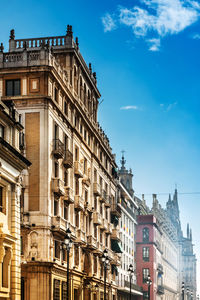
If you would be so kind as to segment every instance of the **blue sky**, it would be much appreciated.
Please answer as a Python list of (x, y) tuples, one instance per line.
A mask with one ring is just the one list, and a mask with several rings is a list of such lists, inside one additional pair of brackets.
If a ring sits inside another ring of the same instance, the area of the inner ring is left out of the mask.
[[(9, 7), (5, 1), (1, 1), (0, 22), (0, 40), (7, 48), (10, 29), (15, 28), (16, 38), (61, 35), (65, 34), (67, 24), (73, 25), (74, 35), (79, 37), (80, 49), (87, 63), (92, 62), (93, 71), (97, 71), (98, 86), (102, 95), (103, 102), (99, 105), (99, 120), (110, 139), (113, 152), (117, 154), (117, 161), (119, 162), (122, 149), (126, 151), (127, 166), (132, 168), (134, 175), (134, 187), (136, 194), (146, 193), (147, 202), (151, 204), (151, 198), (148, 194), (173, 192), (176, 183), (178, 188), (180, 209), (183, 231), (188, 221), (192, 227), (196, 253), (200, 260), (200, 237), (199, 233), (200, 221), (200, 194), (180, 194), (187, 192), (200, 192), (199, 180), (200, 158), (200, 83), (200, 2), (191, 0), (151, 0), (69, 1), (18, 1), (10, 0)], [(159, 195), (159, 199), (163, 204), (167, 201), (168, 195)]]

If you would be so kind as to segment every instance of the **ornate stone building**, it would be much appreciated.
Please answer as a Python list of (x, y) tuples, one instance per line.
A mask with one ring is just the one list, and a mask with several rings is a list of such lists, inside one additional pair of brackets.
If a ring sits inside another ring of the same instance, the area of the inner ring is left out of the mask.
[(73, 247), (70, 252), (69, 265), (70, 299), (103, 299), (104, 284), (103, 267), (101, 257), (104, 249), (108, 249), (108, 255), (110, 267), (107, 271), (106, 284), (106, 292), (111, 300), (115, 300), (117, 296), (116, 266), (120, 264), (118, 253), (119, 249), (118, 241), (113, 243), (113, 236), (118, 234), (117, 222), (121, 213), (121, 204), (117, 202), (116, 185), (116, 165), (108, 139), (97, 121), (98, 100), (100, 95), (97, 85), (96, 73), (92, 71), (91, 63), (87, 66), (79, 50), (78, 38), (74, 42), (72, 28), (68, 25), (66, 35), (53, 37), (24, 39), (15, 39), (14, 30), (10, 31), (9, 52), (4, 53), (1, 45), (0, 60), (0, 93), (4, 101), (13, 100), (22, 117), (22, 122), (25, 128), (25, 148), (26, 156), (32, 163), (25, 185), (22, 200), (22, 299), (31, 300), (66, 299), (67, 257), (63, 244), (66, 233), (66, 229), (70, 229)]
[(4, 103), (0, 99), (0, 299), (5, 299), (20, 300), (21, 277), (20, 262), (21, 262), (20, 255), (20, 199), (22, 184), (22, 173), (31, 163), (20, 153), (23, 148), (23, 135), (22, 130), (23, 128), (20, 122), (20, 117), (13, 104), (11, 101)]
[[(132, 299), (136, 299), (143, 295), (141, 289), (137, 284), (136, 263), (136, 226), (137, 224), (136, 219), (138, 206), (136, 202), (135, 203), (134, 193), (132, 185), (132, 179), (133, 175), (131, 170), (128, 171), (125, 166), (126, 161), (125, 161), (123, 153), (121, 163), (121, 167), (118, 172), (119, 176), (119, 190), (121, 202), (121, 209), (120, 232), (120, 238), (122, 250), (121, 261), (121, 265), (118, 269), (118, 286), (119, 284), (118, 293), (118, 299), (121, 300), (129, 299), (130, 295), (130, 278), (131, 280), (131, 289)], [(128, 269), (131, 264), (134, 272), (131, 274), (129, 274)]]

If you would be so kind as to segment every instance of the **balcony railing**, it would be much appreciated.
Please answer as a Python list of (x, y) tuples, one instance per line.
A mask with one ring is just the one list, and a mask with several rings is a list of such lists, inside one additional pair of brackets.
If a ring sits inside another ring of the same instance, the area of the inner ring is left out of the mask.
[(79, 211), (83, 211), (84, 209), (84, 201), (82, 197), (78, 195), (77, 195), (73, 198), (75, 198), (74, 204), (74, 208)]
[(96, 249), (97, 247), (97, 239), (91, 235), (87, 237), (87, 241), (88, 247), (92, 249)]
[(53, 142), (53, 147), (52, 154), (53, 154), (55, 158), (59, 159), (64, 157), (64, 144), (58, 139), (54, 139)]
[(65, 150), (63, 162), (64, 167), (67, 168), (72, 168), (73, 166), (73, 156), (72, 152), (68, 151), (70, 150)]
[(84, 232), (80, 229), (78, 229), (77, 232), (77, 238), (76, 242), (80, 244), (85, 244), (86, 242), (86, 233)]
[(157, 293), (160, 294), (164, 294), (164, 287), (162, 285), (158, 285), (157, 288)]
[(65, 187), (65, 193), (63, 199), (66, 203), (70, 204), (74, 203), (73, 191), (70, 187), (66, 187), (65, 185), (64, 189)]
[(100, 196), (101, 194), (101, 189), (100, 185), (96, 182), (94, 183), (93, 184), (93, 192), (96, 196)]
[(79, 177), (79, 178), (83, 178), (84, 174), (83, 166), (79, 161), (75, 161), (74, 164), (74, 171), (75, 175)]
[(120, 241), (119, 232), (119, 230), (115, 228), (113, 228), (112, 231), (111, 235), (111, 239), (115, 240)]
[(93, 217), (93, 223), (97, 225), (101, 225), (102, 223), (102, 219), (100, 213), (96, 212), (94, 212)]
[(64, 196), (65, 194), (64, 182), (61, 179), (57, 178), (53, 178), (52, 181), (52, 192), (53, 192), (59, 196)]
[(51, 222), (52, 228), (55, 232), (56, 231), (64, 233), (66, 232), (66, 230), (68, 223), (66, 220), (59, 216), (54, 216), (51, 218)]
[(115, 215), (119, 217), (121, 216), (121, 204), (119, 203), (112, 203), (111, 208), (111, 214)]
[(105, 205), (106, 207), (110, 207), (111, 205), (111, 197), (108, 195), (106, 195), (105, 201)]

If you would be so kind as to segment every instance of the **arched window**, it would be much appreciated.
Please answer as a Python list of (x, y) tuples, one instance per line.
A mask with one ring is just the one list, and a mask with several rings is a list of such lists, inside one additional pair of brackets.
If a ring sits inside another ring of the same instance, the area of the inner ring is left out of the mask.
[(148, 242), (149, 240), (149, 228), (146, 227), (142, 229), (144, 230), (142, 231), (143, 233), (143, 242)]

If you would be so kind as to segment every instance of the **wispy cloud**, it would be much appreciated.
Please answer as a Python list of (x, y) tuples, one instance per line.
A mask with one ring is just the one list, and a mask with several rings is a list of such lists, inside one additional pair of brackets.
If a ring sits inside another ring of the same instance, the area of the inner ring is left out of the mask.
[(104, 32), (112, 31), (112, 30), (116, 29), (117, 25), (116, 27), (116, 21), (113, 19), (115, 18), (110, 15), (112, 14), (107, 13), (102, 17), (102, 21), (104, 28)]
[(200, 34), (195, 34), (191, 37), (194, 39), (199, 40), (200, 38)]
[[(173, 35), (179, 33), (194, 23), (199, 19), (200, 15), (200, 5), (198, 1), (192, 0), (140, 0), (140, 5), (131, 7), (133, 8), (119, 7), (117, 12), (113, 18), (108, 14), (105, 15), (107, 22), (103, 19), (102, 21), (104, 25), (104, 31), (110, 31), (114, 29), (117, 23), (125, 25), (131, 28), (134, 35), (138, 38), (143, 38), (149, 43), (152, 39), (152, 46), (148, 49), (151, 51), (158, 51), (160, 47), (160, 39), (168, 35)], [(105, 24), (108, 24), (108, 30), (105, 29)], [(115, 25), (115, 26), (109, 25), (110, 23)]]
[(168, 112), (172, 110), (178, 103), (179, 102), (172, 102), (174, 103), (166, 104), (162, 104), (164, 103), (160, 104), (160, 107), (163, 111)]
[(160, 39), (158, 38), (159, 39), (156, 38), (152, 38), (154, 39), (149, 39), (148, 41), (150, 45), (149, 50), (152, 51), (159, 51), (160, 49)]
[(131, 106), (125, 106), (120, 108), (120, 110), (139, 110), (139, 107), (138, 106), (134, 106), (130, 105)]

